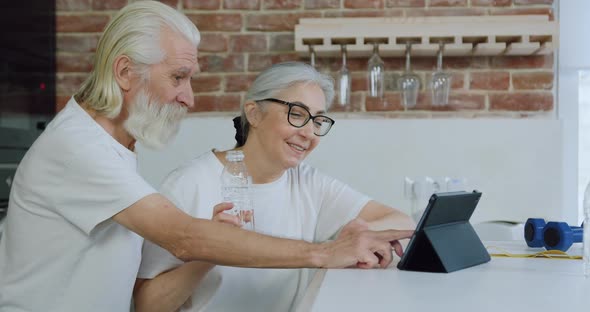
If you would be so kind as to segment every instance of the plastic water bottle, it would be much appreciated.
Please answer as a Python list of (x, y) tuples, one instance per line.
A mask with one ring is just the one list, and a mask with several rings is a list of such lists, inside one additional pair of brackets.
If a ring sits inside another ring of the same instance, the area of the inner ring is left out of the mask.
[(235, 206), (228, 212), (237, 216), (242, 227), (249, 230), (255, 230), (254, 213), (250, 196), (251, 177), (248, 174), (246, 166), (244, 162), (244, 155), (242, 151), (238, 150), (235, 150), (226, 152), (226, 158), (227, 162), (221, 174), (221, 192), (224, 202), (232, 202)]
[(583, 256), (584, 274), (586, 278), (590, 277), (590, 182), (585, 190), (583, 204), (584, 221), (583, 222)]

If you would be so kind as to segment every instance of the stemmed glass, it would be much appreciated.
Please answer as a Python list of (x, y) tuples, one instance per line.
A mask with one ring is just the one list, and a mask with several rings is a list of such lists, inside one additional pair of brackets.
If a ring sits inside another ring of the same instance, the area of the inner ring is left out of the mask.
[(444, 46), (444, 42), (439, 42), (439, 48), (437, 58), (437, 70), (433, 73), (430, 85), (432, 94), (432, 106), (443, 106), (448, 104), (449, 95), (452, 81), (452, 76), (442, 70), (442, 62)]
[(310, 56), (310, 65), (315, 68), (316, 66), (316, 53), (313, 45), (311, 44), (308, 45)]
[(384, 90), (384, 61), (380, 58), (378, 48), (378, 43), (373, 41), (373, 53), (371, 57), (368, 62), (367, 73), (368, 71), (368, 96), (382, 98)]
[(406, 53), (406, 64), (405, 71), (398, 79), (398, 87), (401, 92), (402, 103), (406, 108), (410, 108), (415, 107), (417, 102), (418, 94), (420, 87), (420, 80), (418, 76), (411, 71), (410, 65), (411, 43), (407, 41), (405, 55)]
[(351, 79), (351, 76), (346, 63), (347, 57), (346, 44), (341, 44), (342, 65), (338, 73), (337, 79), (338, 97), (337, 95), (338, 105), (347, 110), (350, 106)]

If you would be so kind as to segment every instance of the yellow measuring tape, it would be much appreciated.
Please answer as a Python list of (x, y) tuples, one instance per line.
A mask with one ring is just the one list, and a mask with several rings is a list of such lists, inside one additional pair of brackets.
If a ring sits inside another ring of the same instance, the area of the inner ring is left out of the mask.
[(523, 258), (545, 258), (552, 259), (573, 260), (581, 260), (583, 256), (570, 255), (562, 251), (558, 250), (548, 250), (531, 254), (516, 254), (510, 253), (504, 249), (496, 246), (489, 246), (485, 249), (495, 249), (501, 252), (497, 253), (490, 253), (490, 256), (495, 257)]

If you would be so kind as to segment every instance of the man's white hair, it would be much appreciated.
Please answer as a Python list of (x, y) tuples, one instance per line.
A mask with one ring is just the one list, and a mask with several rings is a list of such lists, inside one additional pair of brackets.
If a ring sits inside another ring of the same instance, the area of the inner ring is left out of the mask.
[(114, 118), (119, 115), (123, 101), (123, 93), (116, 81), (113, 67), (115, 59), (122, 55), (128, 56), (133, 64), (133, 69), (141, 74), (147, 81), (149, 65), (160, 63), (166, 56), (160, 42), (160, 37), (165, 28), (179, 34), (194, 45), (196, 49), (200, 41), (200, 35), (198, 29), (185, 15), (171, 7), (156, 1), (138, 1), (130, 4), (119, 11), (107, 25), (99, 41), (94, 59), (94, 68), (75, 96), (78, 103), (85, 103), (88, 107), (109, 118)]

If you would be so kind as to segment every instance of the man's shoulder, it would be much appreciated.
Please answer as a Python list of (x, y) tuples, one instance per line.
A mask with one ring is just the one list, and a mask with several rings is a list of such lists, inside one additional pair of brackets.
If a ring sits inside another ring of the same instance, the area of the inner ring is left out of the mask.
[(101, 144), (107, 142), (107, 133), (93, 120), (74, 102), (69, 102), (67, 106), (61, 111), (56, 116), (48, 126), (40, 139), (47, 141), (47, 143), (67, 149), (72, 148), (79, 148), (82, 146), (92, 145), (96, 146)]

